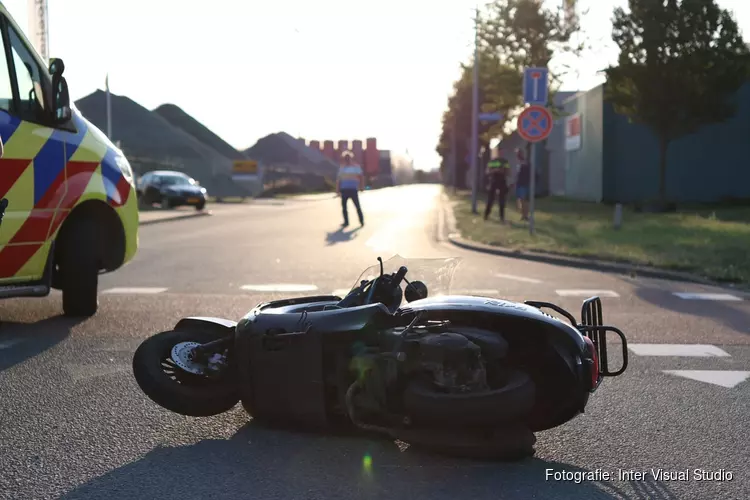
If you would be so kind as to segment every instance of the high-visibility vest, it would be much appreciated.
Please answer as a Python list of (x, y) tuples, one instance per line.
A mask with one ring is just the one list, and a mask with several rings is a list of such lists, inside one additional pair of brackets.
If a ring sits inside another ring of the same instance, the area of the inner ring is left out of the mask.
[(496, 160), (491, 160), (488, 164), (488, 168), (491, 169), (510, 168), (510, 163), (506, 160), (494, 159)]

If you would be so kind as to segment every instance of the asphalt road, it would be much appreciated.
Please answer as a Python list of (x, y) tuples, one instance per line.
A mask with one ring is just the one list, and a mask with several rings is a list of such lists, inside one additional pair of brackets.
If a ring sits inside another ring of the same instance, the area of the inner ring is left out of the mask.
[[(750, 453), (748, 447), (750, 396), (750, 301), (740, 293), (703, 286), (591, 272), (474, 253), (439, 242), (439, 187), (413, 186), (365, 193), (363, 197), (366, 225), (360, 229), (350, 206), (351, 227), (341, 231), (338, 199), (215, 206), (212, 215), (142, 226), (140, 252), (130, 265), (101, 279), (101, 312), (87, 321), (73, 322), (60, 318), (60, 297), (4, 300), (0, 307), (0, 499), (115, 499), (304, 498), (478, 499), (533, 498), (750, 499)], [(292, 295), (327, 293), (350, 287), (364, 268), (396, 253), (407, 258), (462, 258), (451, 290), (519, 300), (552, 300), (578, 315), (583, 293), (603, 296), (605, 321), (625, 331), (631, 348), (627, 373), (604, 383), (591, 400), (586, 414), (556, 429), (537, 434), (536, 457), (520, 463), (500, 464), (437, 457), (399, 448), (392, 442), (302, 434), (264, 429), (254, 425), (239, 407), (218, 417), (196, 419), (178, 416), (156, 406), (140, 393), (129, 368), (134, 348), (150, 334), (170, 328), (182, 315), (240, 316), (262, 300)], [(556, 480), (547, 474), (551, 472), (599, 472), (593, 480)], [(732, 300), (687, 300), (674, 293), (732, 294)], [(687, 481), (654, 478), (651, 470), (691, 471)], [(720, 480), (696, 480), (693, 470), (722, 471)], [(618, 480), (618, 470), (646, 471), (643, 478)]]

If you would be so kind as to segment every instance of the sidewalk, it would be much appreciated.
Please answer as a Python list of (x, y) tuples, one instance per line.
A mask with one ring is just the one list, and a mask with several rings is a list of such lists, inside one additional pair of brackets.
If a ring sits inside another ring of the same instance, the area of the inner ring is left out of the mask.
[(447, 242), (460, 248), (495, 255), (569, 267), (636, 276), (694, 283), (730, 289), (747, 290), (746, 286), (721, 283), (689, 273), (645, 266), (592, 259), (587, 259), (534, 251), (512, 249), (480, 243), (464, 238), (458, 230), (454, 210), (455, 203), (449, 199), (446, 193), (442, 193), (437, 235), (439, 241)]

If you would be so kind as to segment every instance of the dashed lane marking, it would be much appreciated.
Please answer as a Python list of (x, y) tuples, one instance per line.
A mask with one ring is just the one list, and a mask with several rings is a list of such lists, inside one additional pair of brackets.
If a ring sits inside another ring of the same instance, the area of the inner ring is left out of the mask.
[(672, 293), (678, 297), (685, 300), (698, 300), (721, 301), (742, 301), (742, 298), (731, 294), (721, 293), (695, 293), (677, 292)]
[(103, 294), (155, 294), (162, 293), (168, 290), (168, 288), (160, 287), (115, 287), (113, 288), (107, 289), (101, 292)]
[(697, 344), (628, 344), (628, 348), (635, 354), (639, 356), (660, 356), (683, 357), (730, 357), (729, 353), (713, 345)]
[(240, 287), (242, 290), (260, 292), (280, 292), (284, 293), (305, 292), (309, 292), (318, 290), (317, 286), (309, 284), (293, 284), (277, 283), (275, 284), (248, 284)]
[(663, 373), (721, 386), (727, 388), (732, 388), (747, 380), (750, 376), (750, 372), (746, 371), (714, 370), (663, 370)]
[(596, 296), (603, 297), (609, 297), (616, 298), (620, 295), (611, 290), (601, 290), (579, 289), (562, 289), (560, 290), (556, 290), (556, 292), (559, 296), (570, 297), (579, 297), (583, 296), (588, 297)]
[(495, 274), (496, 277), (511, 280), (529, 283), (538, 284), (543, 282), (537, 279), (520, 276), (518, 276), (507, 274)]

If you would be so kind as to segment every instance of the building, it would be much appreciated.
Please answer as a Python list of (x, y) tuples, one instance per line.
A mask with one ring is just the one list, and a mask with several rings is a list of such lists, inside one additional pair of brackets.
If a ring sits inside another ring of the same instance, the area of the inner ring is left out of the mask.
[(354, 154), (355, 159), (362, 167), (365, 173), (368, 178), (377, 178), (380, 174), (380, 152), (378, 149), (376, 138), (367, 138), (364, 147), (361, 140), (339, 140), (334, 142), (333, 140), (324, 140), (321, 148), (321, 142), (318, 140), (312, 140), (308, 142), (304, 139), (300, 138), (301, 143), (306, 143), (309, 148), (319, 151), (328, 158), (339, 163), (343, 152), (349, 150)]
[[(660, 149), (657, 137), (647, 126), (629, 122), (627, 117), (617, 114), (610, 103), (604, 100), (605, 83), (585, 92), (578, 93), (564, 101), (563, 106), (566, 116), (557, 123), (544, 148), (542, 163), (547, 164), (550, 193), (575, 199), (602, 202), (636, 203), (658, 198)], [(667, 153), (666, 185), (668, 198), (675, 202), (713, 202), (750, 199), (750, 106), (750, 82), (735, 95), (737, 106), (736, 115), (726, 122), (705, 126), (697, 132), (673, 141)]]

